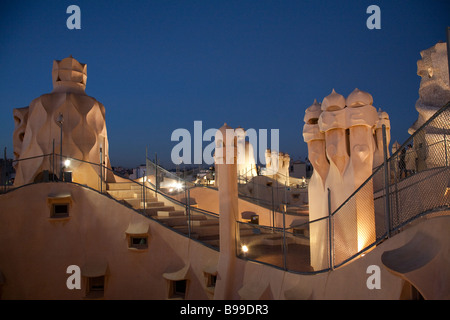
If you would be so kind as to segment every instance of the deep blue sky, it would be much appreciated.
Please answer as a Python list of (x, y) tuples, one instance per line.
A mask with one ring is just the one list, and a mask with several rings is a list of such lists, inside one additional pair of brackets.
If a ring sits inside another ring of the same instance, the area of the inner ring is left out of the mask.
[[(1, 1), (0, 5), (0, 119), (0, 147), (7, 147), (8, 156), (12, 158), (13, 108), (27, 106), (35, 98), (52, 90), (51, 73), (53, 60), (60, 60), (70, 55), (88, 66), (87, 94), (94, 97), (105, 105), (112, 166), (136, 166), (144, 162), (146, 146), (152, 156), (156, 152), (164, 165), (170, 166), (170, 151), (177, 143), (170, 140), (172, 131), (180, 127), (193, 131), (194, 120), (203, 120), (203, 129), (218, 128), (225, 122), (234, 127), (261, 129), (280, 129), (280, 149), (295, 159), (307, 157), (307, 148), (302, 137), (304, 111), (316, 98), (320, 101), (334, 89), (346, 97), (355, 87), (373, 94), (375, 105), (390, 113), (392, 139), (402, 142), (408, 137), (407, 129), (418, 118), (414, 107), (421, 78), (416, 73), (420, 51), (429, 48), (439, 41), (445, 41), (446, 27), (450, 25), (450, 0), (395, 1), (347, 1), (341, 0), (325, 1), (203, 0), (165, 1), (161, 0), (143, 1)], [(381, 30), (366, 29), (367, 7), (376, 3), (381, 9)], [(66, 9), (73, 3), (81, 8), (81, 30), (68, 30)]]

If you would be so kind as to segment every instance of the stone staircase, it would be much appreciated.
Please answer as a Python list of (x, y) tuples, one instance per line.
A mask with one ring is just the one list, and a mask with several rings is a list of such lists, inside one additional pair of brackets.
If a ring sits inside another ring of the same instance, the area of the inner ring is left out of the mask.
[(203, 214), (195, 210), (195, 207), (191, 207), (189, 219), (186, 209), (183, 205), (173, 202), (160, 195), (158, 196), (152, 191), (146, 189), (145, 200), (145, 205), (142, 196), (143, 189), (141, 185), (131, 182), (118, 182), (107, 184), (107, 192), (109, 195), (125, 205), (142, 212), (146, 215), (166, 225), (175, 231), (186, 235), (190, 234), (190, 237), (198, 240), (214, 247), (219, 247), (219, 218)]

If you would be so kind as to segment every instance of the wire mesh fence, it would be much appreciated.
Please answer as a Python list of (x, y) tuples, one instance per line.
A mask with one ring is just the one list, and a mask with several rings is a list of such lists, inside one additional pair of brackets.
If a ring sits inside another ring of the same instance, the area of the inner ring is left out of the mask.
[(390, 208), (390, 227), (394, 232), (417, 216), (446, 208), (449, 204), (449, 195), (448, 189), (450, 185), (449, 161), (448, 157), (450, 149), (450, 108), (448, 104), (433, 115), (427, 123), (411, 136), (389, 159), (389, 174), (390, 194), (389, 198)]
[[(450, 201), (450, 102), (438, 111), (381, 165), (373, 170), (373, 174), (333, 212), (329, 211), (329, 216), (293, 226), (286, 226), (284, 219), (288, 212), (289, 202), (284, 188), (284, 198), (278, 211), (284, 216), (282, 225), (265, 226), (238, 221), (237, 256), (271, 265), (282, 269), (300, 273), (315, 273), (337, 268), (368, 250), (386, 238), (399, 231), (410, 222), (421, 216), (449, 209)], [(138, 212), (192, 239), (199, 241), (212, 248), (220, 251), (219, 214), (197, 207), (189, 193), (200, 185), (154, 164), (147, 159), (146, 172), (142, 177), (134, 180), (124, 177), (103, 164), (84, 161), (52, 153), (13, 161), (12, 166), (25, 168), (22, 174), (27, 175), (27, 171), (39, 172), (25, 183), (18, 183), (23, 176), (16, 176), (14, 184), (2, 174), (2, 186), (0, 193), (5, 193), (28, 184), (63, 181), (67, 182), (90, 181), (86, 186), (108, 196)], [(112, 175), (117, 180), (112, 183), (106, 183)], [(89, 172), (89, 177), (77, 175), (82, 172)], [(331, 189), (328, 202), (333, 195)], [(275, 203), (269, 200), (267, 206)], [(208, 188), (213, 186), (201, 185)]]

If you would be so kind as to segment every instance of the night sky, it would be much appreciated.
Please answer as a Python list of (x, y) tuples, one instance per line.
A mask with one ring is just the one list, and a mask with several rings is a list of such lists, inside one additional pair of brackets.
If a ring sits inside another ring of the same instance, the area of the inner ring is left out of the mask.
[[(346, 1), (342, 0), (324, 1), (205, 0), (163, 1), (11, 1), (1, 0), (0, 5), (0, 120), (0, 147), (7, 148), (8, 157), (12, 157), (13, 109), (28, 106), (33, 99), (52, 90), (51, 72), (53, 60), (60, 60), (70, 55), (89, 66), (86, 93), (104, 104), (112, 165), (133, 167), (145, 162), (146, 147), (152, 158), (156, 152), (162, 164), (171, 168), (170, 152), (177, 142), (171, 142), (171, 133), (178, 128), (185, 128), (193, 133), (194, 121), (203, 120), (203, 130), (221, 127), (225, 121), (233, 128), (280, 129), (280, 151), (289, 153), (293, 159), (305, 158), (308, 152), (302, 136), (304, 111), (316, 98), (320, 101), (334, 89), (346, 97), (357, 87), (372, 94), (375, 108), (381, 108), (390, 114), (392, 142), (398, 140), (401, 144), (408, 136), (407, 130), (418, 117), (414, 106), (417, 99), (420, 79), (416, 72), (420, 51), (446, 40), (446, 29), (450, 24), (450, 0), (395, 1)], [(68, 30), (66, 8), (73, 3), (81, 8), (81, 30)], [(366, 8), (374, 3), (381, 8), (381, 29), (368, 30)]]

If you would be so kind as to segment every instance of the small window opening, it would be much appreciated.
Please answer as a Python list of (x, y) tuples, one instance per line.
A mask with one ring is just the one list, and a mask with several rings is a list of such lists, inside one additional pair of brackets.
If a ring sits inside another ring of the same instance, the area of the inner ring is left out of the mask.
[(68, 217), (69, 215), (69, 204), (65, 204), (67, 203), (63, 204), (53, 204), (52, 208), (52, 212), (51, 217), (54, 218), (61, 218)]
[(309, 235), (309, 229), (305, 228), (293, 228), (293, 234), (297, 236), (303, 236), (308, 237)]
[(215, 288), (216, 283), (217, 279), (217, 275), (215, 274), (207, 274), (207, 287), (210, 288)]
[(90, 277), (88, 278), (88, 282), (87, 291), (88, 289), (87, 296), (89, 298), (94, 298), (103, 297), (104, 292), (105, 276), (100, 276), (96, 277)]
[(187, 280), (185, 279), (181, 280), (172, 281), (171, 286), (171, 294), (170, 298), (178, 298), (185, 299), (187, 286)]
[(146, 236), (130, 236), (130, 248), (143, 249), (149, 248), (148, 247), (148, 237)]

